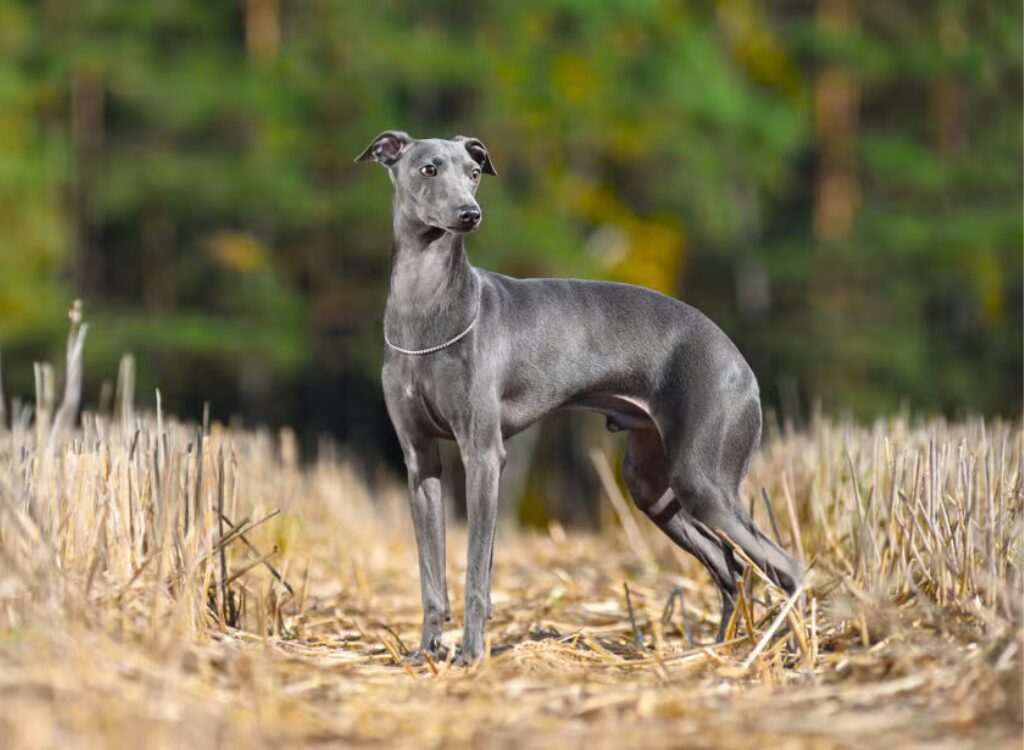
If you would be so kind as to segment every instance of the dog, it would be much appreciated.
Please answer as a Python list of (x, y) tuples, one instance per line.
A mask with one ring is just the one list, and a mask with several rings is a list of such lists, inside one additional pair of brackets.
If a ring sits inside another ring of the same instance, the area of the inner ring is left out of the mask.
[(499, 481), (505, 459), (505, 441), (557, 409), (583, 408), (604, 414), (610, 430), (627, 432), (621, 475), (635, 503), (672, 541), (695, 556), (706, 567), (722, 595), (720, 640), (732, 613), (742, 566), (716, 531), (722, 531), (782, 588), (792, 593), (803, 576), (803, 565), (760, 531), (742, 506), (738, 489), (760, 440), (762, 421), (757, 378), (734, 344), (708, 317), (680, 301), (637, 286), (588, 280), (513, 278), (471, 266), (465, 247), (466, 236), (480, 227), (483, 215), (475, 196), (483, 175), (497, 175), (486, 145), (478, 138), (416, 139), (402, 131), (384, 131), (355, 159), (383, 164), (393, 184), (393, 244), (389, 292), (384, 319), (385, 358), (382, 373), (384, 397), (405, 458), (418, 555), (423, 609), (422, 638), (410, 661), (445, 658), (441, 628), (450, 617), (445, 568), (445, 525), (439, 440), (456, 440), (466, 471), (468, 542), (463, 641), (454, 663), (467, 666), (482, 657), (490, 604)]

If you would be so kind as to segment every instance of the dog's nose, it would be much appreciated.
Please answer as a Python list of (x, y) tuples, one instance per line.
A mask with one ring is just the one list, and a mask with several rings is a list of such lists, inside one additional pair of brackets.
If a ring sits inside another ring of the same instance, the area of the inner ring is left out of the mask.
[(479, 223), (481, 218), (481, 212), (479, 208), (473, 207), (463, 207), (458, 214), (458, 218), (460, 226), (465, 227), (473, 227)]

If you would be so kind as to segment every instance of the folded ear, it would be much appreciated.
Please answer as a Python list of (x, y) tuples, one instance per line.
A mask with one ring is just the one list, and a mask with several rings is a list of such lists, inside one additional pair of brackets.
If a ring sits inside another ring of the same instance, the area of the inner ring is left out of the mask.
[(452, 140), (456, 142), (462, 143), (473, 160), (477, 162), (483, 173), (497, 176), (497, 173), (493, 166), (487, 149), (483, 142), (476, 138), (457, 135)]
[(413, 142), (413, 138), (407, 133), (401, 131), (387, 130), (378, 135), (365, 151), (356, 158), (355, 162), (368, 161), (376, 161), (389, 167), (396, 162), (406, 148)]

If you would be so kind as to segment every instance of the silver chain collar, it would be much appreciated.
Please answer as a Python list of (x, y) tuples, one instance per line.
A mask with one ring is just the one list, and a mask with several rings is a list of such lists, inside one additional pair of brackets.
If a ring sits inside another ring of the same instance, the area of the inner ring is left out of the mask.
[(451, 339), (444, 343), (436, 346), (418, 350), (405, 349), (397, 346), (391, 342), (388, 338), (385, 325), (383, 330), (384, 340), (387, 346), (397, 352), (408, 355), (424, 355), (433, 353), (446, 348), (454, 344), (466, 336), (474, 327), (479, 317), (481, 304), (478, 298), (478, 304), (476, 312), (468, 326), (460, 333)]

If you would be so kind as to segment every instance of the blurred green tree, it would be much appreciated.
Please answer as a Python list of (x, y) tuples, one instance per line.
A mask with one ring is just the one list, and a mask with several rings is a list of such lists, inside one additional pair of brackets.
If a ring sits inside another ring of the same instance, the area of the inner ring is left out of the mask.
[[(379, 130), (397, 126), (418, 135), (473, 134), (487, 141), (502, 176), (482, 187), (487, 221), (469, 247), (475, 263), (509, 273), (612, 277), (679, 295), (708, 312), (737, 340), (761, 378), (765, 401), (797, 419), (814, 400), (862, 415), (895, 409), (906, 398), (914, 408), (1016, 413), (1021, 403), (1021, 8), (946, 0), (924, 10), (908, 0), (864, 6), (852, 0), (533, 2), (438, 3), (247, 0), (239, 3), (0, 0), (0, 343), (15, 356), (38, 357), (55, 341), (70, 296), (81, 296), (95, 325), (87, 365), (91, 379), (112, 375), (122, 350), (138, 354), (142, 390), (159, 383), (171, 408), (195, 415), (208, 398), (219, 415), (236, 412), (383, 445), (390, 439), (375, 379), (381, 356), (379, 324), (389, 268), (389, 184), (351, 160)], [(27, 385), (29, 369), (7, 375)]]

